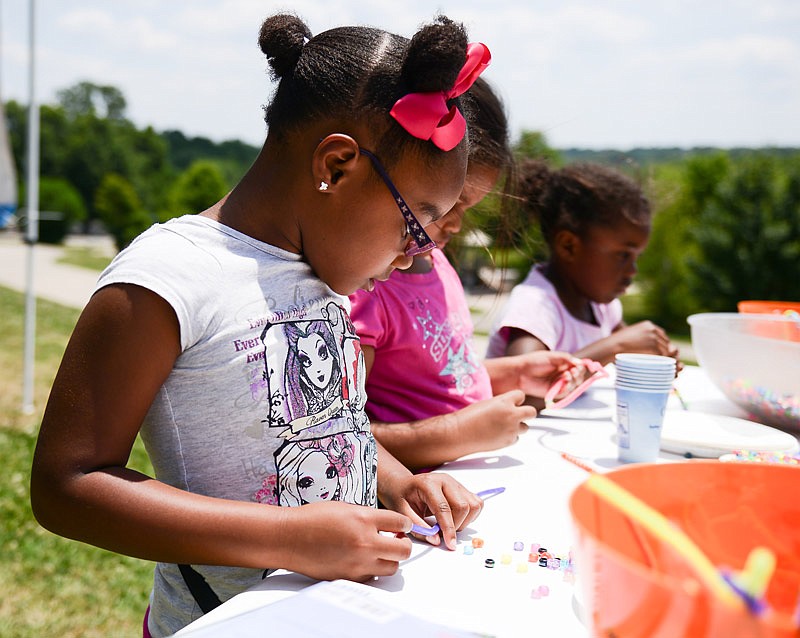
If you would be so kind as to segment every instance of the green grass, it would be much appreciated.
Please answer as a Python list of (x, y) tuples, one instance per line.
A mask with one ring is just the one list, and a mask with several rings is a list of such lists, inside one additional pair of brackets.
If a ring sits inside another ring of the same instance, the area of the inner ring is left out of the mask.
[[(142, 616), (147, 604), (152, 578), (152, 563), (126, 557), (53, 535), (40, 527), (32, 516), (29, 498), (29, 475), (35, 441), (47, 395), (68, 339), (78, 315), (78, 311), (41, 300), (37, 301), (37, 340), (34, 391), (35, 414), (27, 415), (21, 411), (22, 393), (24, 296), (0, 286), (0, 448), (3, 452), (3, 479), (0, 483), (0, 542), (3, 558), (0, 581), (0, 636), (18, 638), (140, 636)], [(152, 472), (141, 442), (137, 440), (130, 465), (148, 473)]]
[(103, 271), (113, 258), (108, 256), (106, 252), (88, 247), (68, 246), (64, 247), (62, 256), (58, 259), (58, 263), (69, 264), (97, 271)]

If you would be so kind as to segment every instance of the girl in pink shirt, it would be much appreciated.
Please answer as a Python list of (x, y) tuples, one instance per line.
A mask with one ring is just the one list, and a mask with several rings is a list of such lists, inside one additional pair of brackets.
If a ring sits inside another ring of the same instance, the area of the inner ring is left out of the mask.
[(543, 396), (556, 376), (577, 363), (567, 353), (543, 352), (482, 362), (472, 346), (473, 326), (462, 283), (442, 250), (452, 236), (459, 232), (465, 212), (491, 192), (500, 176), (511, 164), (505, 115), (501, 104), (486, 82), (479, 78), (470, 91), (475, 108), (469, 130), (471, 146), (466, 180), (459, 200), (446, 216), (426, 229), (438, 247), (415, 257), (410, 269), (394, 271), (386, 281), (376, 282), (373, 291), (358, 291), (351, 296), (351, 316), (361, 342), (367, 373), (367, 409), (375, 438), (410, 468), (432, 467), (470, 453), (504, 447), (514, 442), (527, 428), (525, 420), (536, 416), (536, 410), (526, 403), (526, 395)]

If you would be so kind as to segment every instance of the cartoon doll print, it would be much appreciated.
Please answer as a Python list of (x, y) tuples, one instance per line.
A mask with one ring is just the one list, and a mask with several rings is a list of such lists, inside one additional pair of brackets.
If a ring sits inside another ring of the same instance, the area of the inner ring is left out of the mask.
[(271, 432), (275, 474), (264, 478), (254, 498), (257, 502), (292, 506), (324, 500), (336, 500), (371, 505), (375, 504), (374, 474), (377, 450), (365, 411), (364, 362), (358, 338), (344, 308), (331, 302), (314, 316), (292, 317), (283, 321), (268, 322), (261, 335), (264, 351), (264, 377), (267, 383), (268, 413), (263, 422)]
[(293, 506), (320, 501), (343, 500), (350, 502), (362, 502), (364, 489), (359, 472), (357, 451), (362, 447), (358, 438), (352, 435), (339, 434), (318, 439), (294, 442), (287, 441), (276, 453), (277, 484), (277, 503), (284, 506)]
[(264, 348), (264, 363), (270, 401), (267, 421), (268, 427), (280, 427), (284, 438), (310, 438), (356, 429), (367, 432), (369, 426), (364, 417), (363, 357), (358, 339), (344, 309), (334, 304), (328, 304), (318, 318), (267, 323), (261, 337)]

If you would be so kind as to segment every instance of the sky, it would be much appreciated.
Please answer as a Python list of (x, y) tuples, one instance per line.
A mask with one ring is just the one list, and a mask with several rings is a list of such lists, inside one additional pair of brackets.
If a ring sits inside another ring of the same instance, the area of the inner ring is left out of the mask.
[[(464, 23), (471, 39), (486, 43), (494, 59), (484, 75), (504, 98), (514, 140), (522, 130), (541, 131), (553, 148), (630, 149), (635, 147), (756, 146), (800, 146), (800, 3), (796, 0), (473, 0), (426, 2), (419, 0), (299, 0), (283, 3), (244, 0), (36, 0), (36, 100), (55, 104), (57, 91), (84, 80), (121, 89), (127, 101), (127, 116), (139, 127), (150, 125), (159, 131), (173, 129), (218, 141), (236, 139), (259, 146), (266, 135), (262, 108), (274, 90), (257, 39), (260, 23), (270, 14), (287, 9), (303, 17), (314, 34), (342, 24), (368, 24), (409, 36), (440, 12)], [(29, 0), (0, 0), (0, 96), (27, 103), (29, 94)]]

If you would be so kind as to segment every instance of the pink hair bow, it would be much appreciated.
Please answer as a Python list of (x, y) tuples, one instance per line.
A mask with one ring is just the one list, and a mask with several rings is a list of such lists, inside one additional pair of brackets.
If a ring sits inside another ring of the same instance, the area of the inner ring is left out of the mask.
[(459, 74), (452, 89), (448, 91), (410, 93), (398, 99), (389, 113), (412, 135), (420, 139), (429, 140), (442, 150), (449, 151), (459, 144), (463, 138), (466, 130), (466, 122), (463, 116), (455, 106), (448, 108), (447, 101), (459, 96), (468, 90), (488, 65), (491, 59), (490, 51), (483, 43), (470, 43), (467, 48), (467, 56), (466, 61)]

